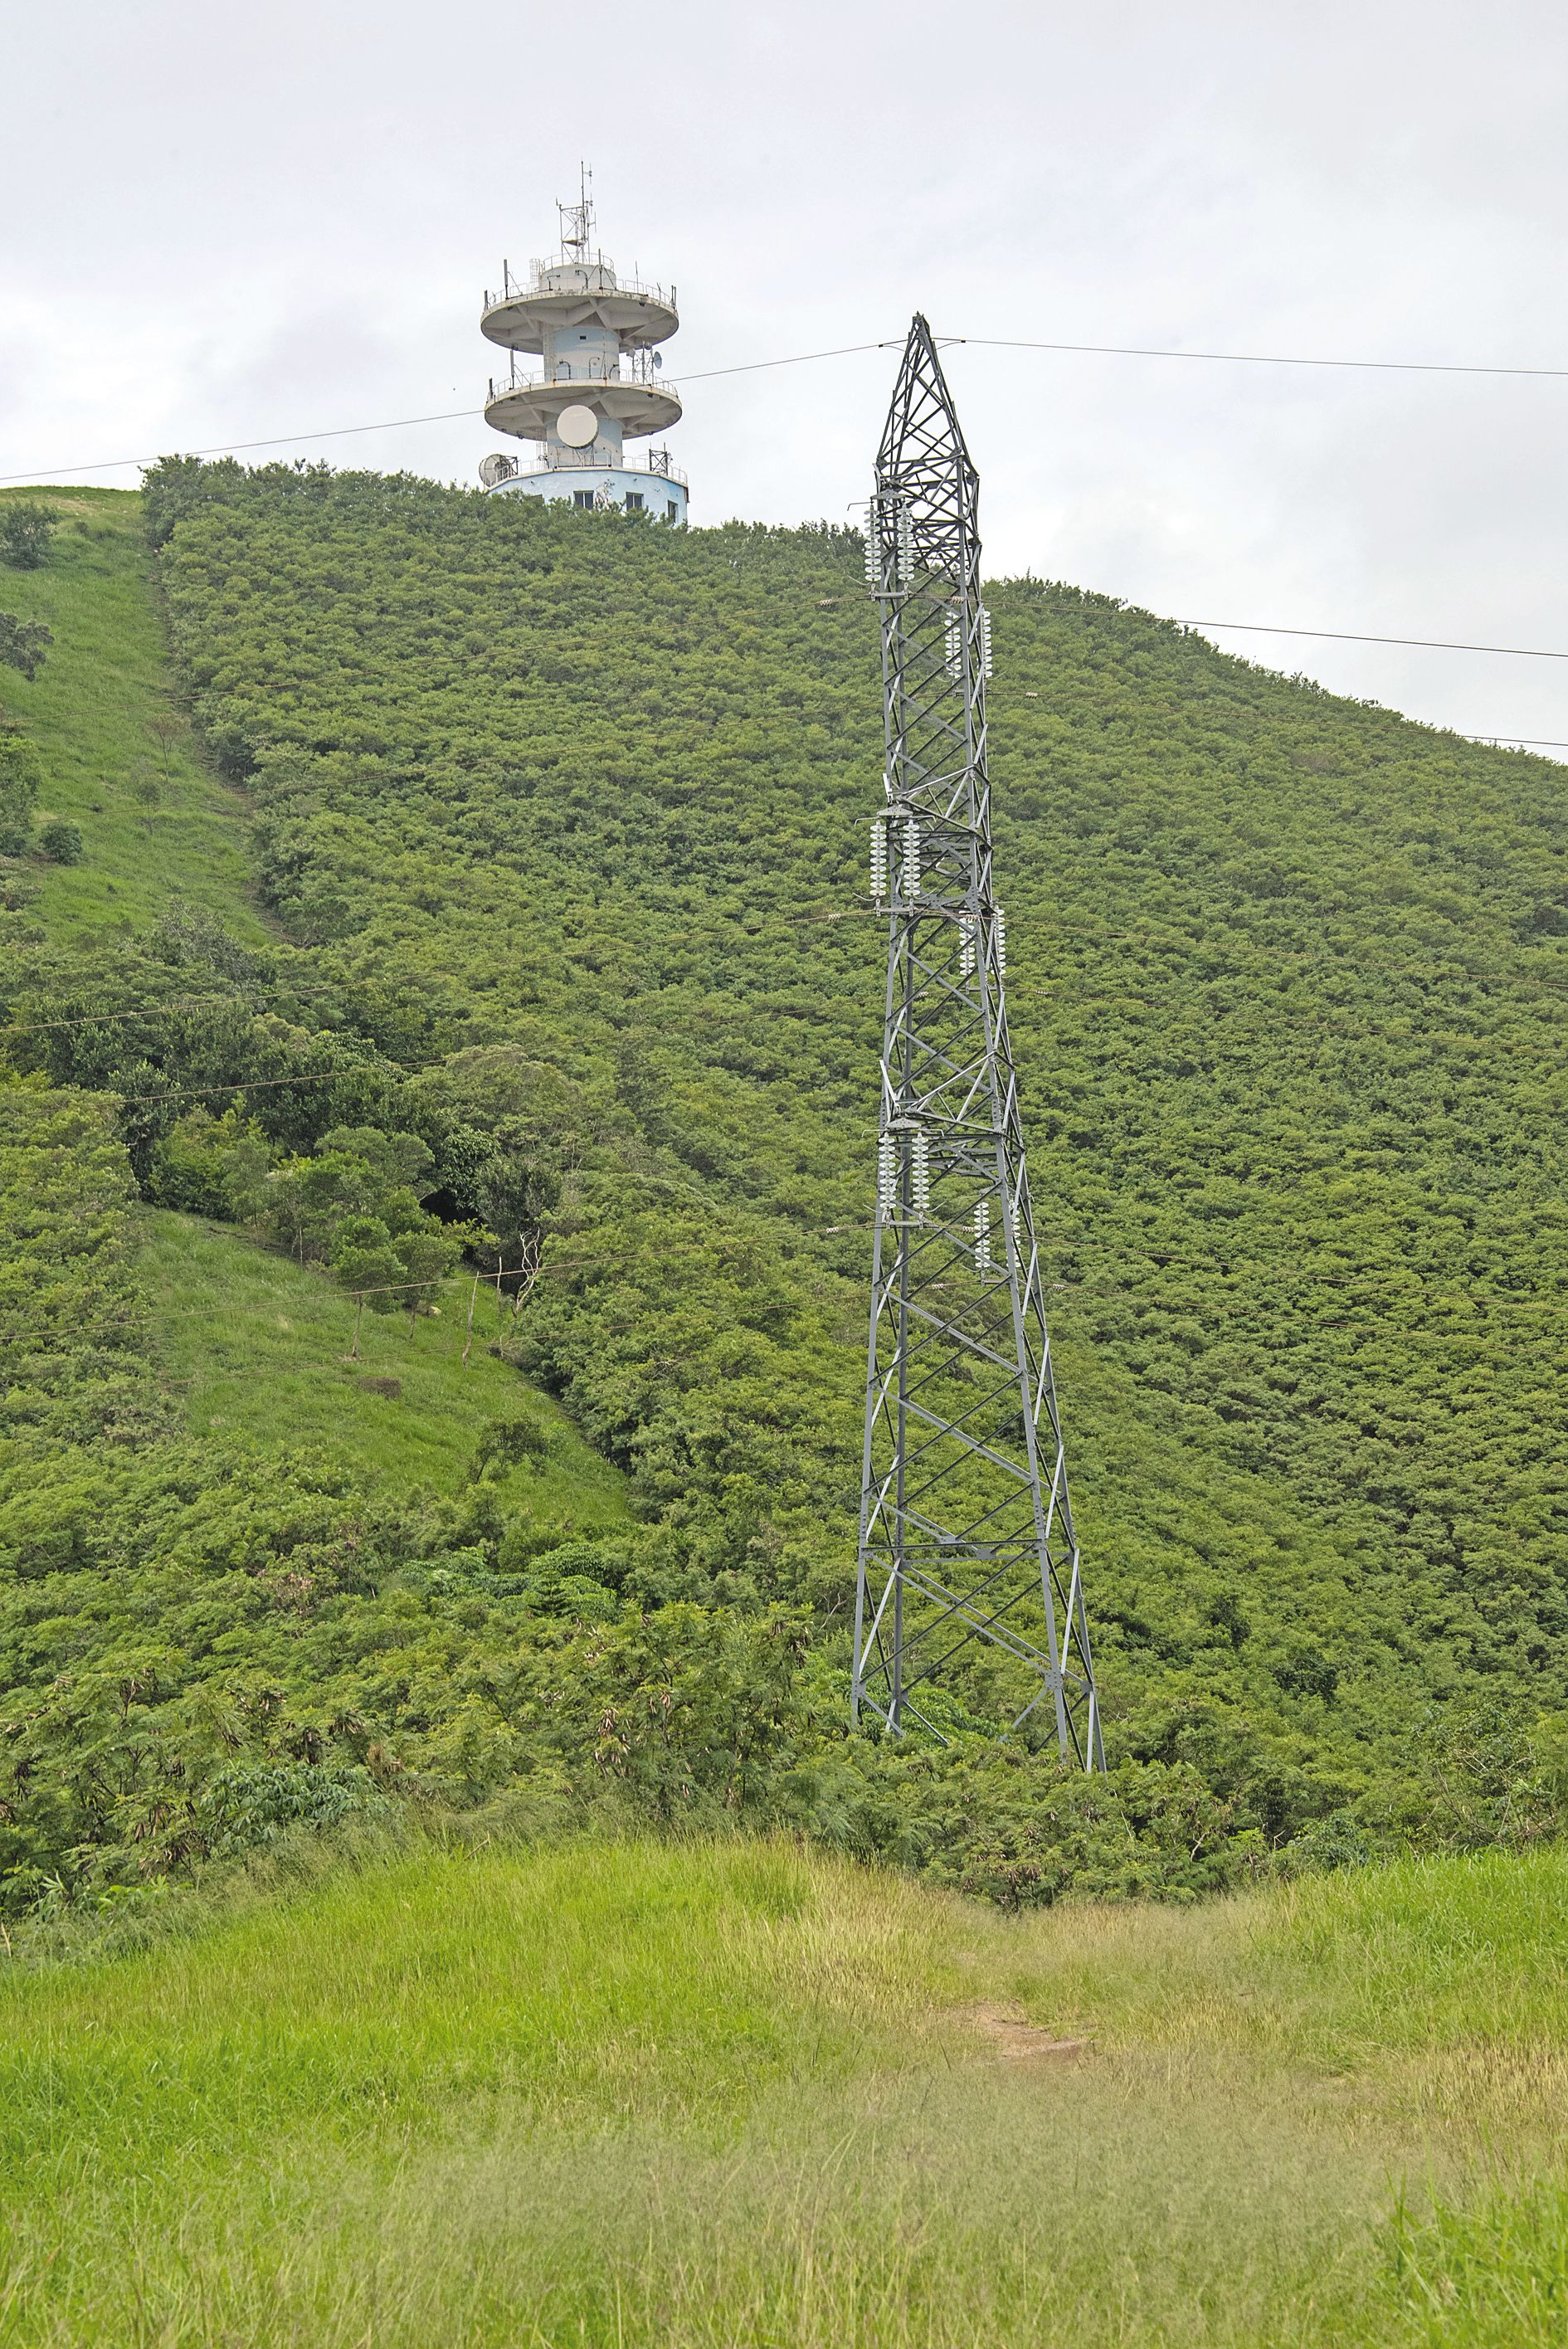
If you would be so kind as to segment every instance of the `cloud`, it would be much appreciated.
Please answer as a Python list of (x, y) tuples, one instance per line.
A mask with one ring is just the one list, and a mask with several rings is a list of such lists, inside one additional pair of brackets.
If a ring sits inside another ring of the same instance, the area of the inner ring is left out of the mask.
[[(1562, 331), (1568, 24), (1548, 0), (1286, 0), (943, 5), (674, 5), (659, 16), (606, 0), (562, 38), (560, 0), (502, 18), (477, 6), (261, 0), (244, 12), (156, 0), (133, 12), (80, 0), (10, 28), (8, 131), (0, 175), (8, 217), (28, 222), (0, 277), (10, 332), (0, 378), (5, 471), (480, 404), (492, 354), (476, 332), (480, 287), (553, 242), (553, 200), (592, 160), (606, 249), (680, 288), (684, 328), (668, 358), (677, 383), (708, 367), (901, 334), (916, 305), (946, 333), (1185, 347), (1568, 364)], [(1568, 647), (1561, 450), (1568, 386), (985, 351), (975, 345), (950, 362), (984, 483), (988, 556), (998, 566), (1071, 577), (1171, 612)], [(892, 354), (691, 383), (677, 444), (698, 519), (838, 517), (866, 487)], [(1255, 653), (1448, 723), (1568, 737), (1568, 666), (1251, 639)], [(470, 481), (488, 439), (479, 419), (324, 444), (315, 453)]]

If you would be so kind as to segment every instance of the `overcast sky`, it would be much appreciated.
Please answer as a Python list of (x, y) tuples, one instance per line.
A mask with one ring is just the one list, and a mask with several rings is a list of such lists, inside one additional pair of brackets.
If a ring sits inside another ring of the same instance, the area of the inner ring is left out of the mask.
[[(789, 0), (789, 5), (567, 0), (514, 9), (349, 1), (57, 0), (6, 15), (0, 200), (10, 232), (0, 264), (0, 473), (477, 406), (495, 354), (476, 331), (481, 288), (555, 243), (554, 202), (592, 161), (602, 246), (621, 265), (678, 285), (683, 324), (665, 362), (677, 385), (709, 369), (901, 335), (917, 306), (944, 335), (1568, 368), (1568, 11), (1560, 0)], [(988, 567), (1062, 578), (1179, 616), (1568, 648), (1568, 382), (1257, 367), (971, 348), (947, 362), (982, 479)], [(864, 490), (895, 358), (886, 351), (691, 383), (671, 451), (691, 479), (693, 520), (838, 518)], [(1225, 635), (1227, 647), (1462, 730), (1568, 739), (1568, 663)], [(477, 417), (283, 450), (469, 482), (494, 438)], [(57, 476), (133, 486), (128, 471)]]

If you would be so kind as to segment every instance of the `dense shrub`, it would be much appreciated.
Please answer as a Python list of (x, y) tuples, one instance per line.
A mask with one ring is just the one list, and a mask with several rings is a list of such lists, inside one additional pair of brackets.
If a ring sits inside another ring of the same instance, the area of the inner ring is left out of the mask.
[(69, 866), (80, 863), (84, 854), (83, 835), (78, 825), (66, 819), (51, 818), (39, 828), (38, 844), (43, 854), (55, 863)]
[[(463, 1802), (539, 1768), (674, 1816), (706, 1803), (781, 1818), (1021, 1903), (1074, 1888), (1200, 1893), (1295, 1849), (1297, 1864), (1346, 1865), (1375, 1850), (1555, 1833), (1554, 1721), (1568, 1682), (1568, 1439), (1556, 1402), (1555, 1326), (1568, 1259), (1561, 1120), (1568, 814), (1560, 768), (1469, 745), (1264, 673), (1110, 600), (1026, 579), (995, 586), (997, 853), (1017, 965), (1013, 1009), (1114, 1775), (1087, 1788), (1034, 1752), (995, 1752), (995, 1667), (978, 1651), (936, 1707), (948, 1748), (888, 1754), (842, 1734), (881, 938), (855, 912), (880, 758), (874, 636), (852, 535), (837, 530), (660, 533), (375, 476), (180, 462), (151, 477), (148, 504), (184, 686), (210, 749), (255, 798), (263, 886), (290, 943), (243, 950), (193, 916), (114, 954), (46, 955), (15, 988), (17, 1062), (126, 1099), (119, 1124), (143, 1186), (170, 1203), (237, 1216), (370, 1293), (415, 1226), (369, 1195), (366, 1134), (423, 1148), (416, 1206), (526, 1298), (504, 1345), (631, 1476), (642, 1526), (608, 1547), (498, 1517), (484, 1463), (452, 1521), (387, 1524), (346, 1487), (303, 1500), (294, 1469), (262, 1493), (219, 1456), (167, 1469), (215, 1536), (197, 1613), (222, 1662), (152, 1682), (127, 1754), (175, 1758), (170, 1777), (92, 1779), (98, 1715), (72, 1715), (31, 1764), (28, 1835), (112, 1870), (208, 1849), (199, 1792), (242, 1713), (244, 1766), (357, 1769)], [(72, 1514), (85, 1572), (158, 1617), (120, 1503)], [(125, 1681), (133, 1629), (46, 1600)], [(57, 1678), (64, 1635), (27, 1619), (23, 1663)], [(233, 1656), (268, 1658), (274, 1604), (290, 1626), (252, 1695)], [(49, 1501), (28, 1540), (56, 1542)]]

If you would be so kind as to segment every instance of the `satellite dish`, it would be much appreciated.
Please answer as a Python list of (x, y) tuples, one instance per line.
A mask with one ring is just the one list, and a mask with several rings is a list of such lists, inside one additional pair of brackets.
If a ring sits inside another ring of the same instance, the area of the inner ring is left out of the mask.
[(653, 356), (653, 365), (655, 370), (662, 370), (663, 361), (662, 353), (655, 350)]
[(518, 470), (516, 460), (499, 452), (492, 452), (484, 458), (479, 469), (480, 481), (488, 489), (494, 488), (501, 481), (514, 476)]
[(573, 449), (586, 448), (597, 438), (600, 419), (594, 411), (584, 405), (573, 404), (566, 407), (561, 411), (556, 422), (557, 434), (562, 442)]

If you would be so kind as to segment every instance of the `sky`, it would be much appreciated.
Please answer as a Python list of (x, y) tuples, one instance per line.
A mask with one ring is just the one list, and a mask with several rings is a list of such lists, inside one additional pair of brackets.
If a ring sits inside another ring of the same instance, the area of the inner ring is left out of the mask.
[[(1266, 366), (985, 347), (985, 338), (1568, 370), (1568, 13), (1558, 0), (1041, 0), (673, 2), (663, 8), (598, 0), (480, 8), (469, 0), (253, 0), (242, 11), (189, 0), (56, 0), (7, 16), (0, 166), (0, 472), (134, 487), (136, 468), (67, 472), (89, 463), (477, 408), (505, 359), (477, 331), (482, 289), (557, 243), (555, 204), (592, 163), (601, 246), (621, 267), (678, 287), (682, 326), (665, 360), (686, 403), (670, 450), (691, 481), (693, 522), (844, 519), (864, 493), (898, 356), (893, 347), (755, 372), (711, 373), (841, 346), (899, 342), (917, 307), (954, 343), (945, 362), (981, 479), (987, 568), (1064, 579), (1174, 616), (1568, 650), (1568, 373), (1559, 379)], [(1212, 632), (1229, 650), (1464, 732), (1568, 740), (1568, 661)], [(265, 451), (472, 482), (496, 436), (474, 415)]]

